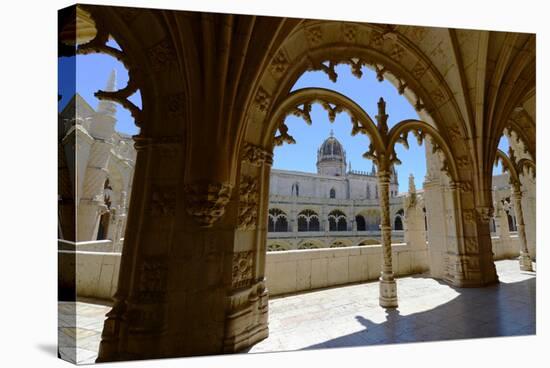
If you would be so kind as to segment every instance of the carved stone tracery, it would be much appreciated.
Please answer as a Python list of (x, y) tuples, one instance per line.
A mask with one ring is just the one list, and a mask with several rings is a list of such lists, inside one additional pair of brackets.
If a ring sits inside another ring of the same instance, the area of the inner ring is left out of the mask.
[(225, 205), (229, 202), (232, 188), (231, 184), (225, 183), (193, 183), (184, 187), (186, 209), (187, 213), (193, 217), (200, 227), (210, 228), (225, 212)]
[(238, 289), (250, 286), (252, 281), (253, 273), (253, 251), (244, 251), (242, 252), (237, 252), (233, 254), (232, 281), (232, 289)]
[(258, 180), (255, 178), (247, 175), (243, 175), (241, 181), (239, 192), (239, 206), (238, 225), (238, 229), (243, 230), (251, 230), (255, 229), (257, 222), (258, 198)]

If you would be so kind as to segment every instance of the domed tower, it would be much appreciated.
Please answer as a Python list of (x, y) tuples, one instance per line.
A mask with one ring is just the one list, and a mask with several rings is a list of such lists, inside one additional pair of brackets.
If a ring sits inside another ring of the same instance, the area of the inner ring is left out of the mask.
[(335, 138), (332, 129), (330, 135), (322, 144), (318, 150), (317, 155), (317, 171), (319, 175), (336, 176), (344, 176), (346, 167), (346, 153), (341, 143)]

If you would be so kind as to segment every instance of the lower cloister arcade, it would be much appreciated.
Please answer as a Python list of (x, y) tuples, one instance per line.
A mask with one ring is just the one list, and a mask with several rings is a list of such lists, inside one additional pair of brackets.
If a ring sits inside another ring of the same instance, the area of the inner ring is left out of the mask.
[[(408, 305), (410, 294), (401, 297), (396, 268), (403, 264), (391, 239), (400, 222), (409, 238), (424, 235), (421, 241), (428, 249), (429, 278), (460, 293), (463, 288), (473, 288), (463, 302), (467, 304), (499, 282), (494, 259), (490, 224), (494, 213), (492, 177), (493, 164), (498, 158), (510, 173), (519, 243), (517, 269), (532, 270), (525, 224), (521, 200), (521, 180), (518, 173), (535, 166), (535, 37), (528, 34), (284, 18), (80, 5), (66, 10), (60, 18), (60, 29), (73, 29), (72, 39), (60, 39), (62, 45), (77, 44), (67, 52), (107, 52), (122, 61), (131, 75), (127, 87), (110, 93), (98, 92), (98, 99), (112, 99), (131, 111), (141, 132), (134, 137), (137, 156), (116, 292), (104, 323), (97, 361), (174, 357), (246, 351), (268, 337), (269, 294), (266, 278), (267, 231), (288, 232), (289, 214), (280, 209), (268, 209), (269, 179), (275, 145), (295, 142), (284, 120), (290, 113), (311, 124), (311, 104), (323, 105), (331, 121), (338, 113), (348, 113), (351, 133), (369, 136), (370, 145), (364, 156), (377, 166), (380, 242), (375, 270), (378, 280), (374, 292), (370, 289), (370, 308), (398, 311)], [(363, 65), (375, 70), (379, 80), (388, 80), (416, 107), (420, 119), (403, 120), (389, 129), (385, 100), (379, 99), (377, 115), (372, 119), (359, 105), (340, 93), (316, 87), (290, 91), (298, 77), (308, 70), (321, 70), (336, 82), (335, 65), (344, 63), (360, 78)], [(391, 214), (389, 184), (392, 166), (400, 163), (394, 148), (397, 144), (408, 145), (409, 135), (426, 145), (427, 170), (422, 197), (410, 194), (408, 207)], [(348, 229), (352, 221), (368, 230), (370, 216), (333, 211), (324, 219), (314, 210), (297, 213), (297, 230), (307, 232), (325, 228), (334, 233)], [(505, 131), (518, 136), (532, 159), (518, 159), (497, 150), (498, 141)], [(142, 102), (141, 110), (126, 99), (139, 86)], [(311, 240), (299, 245), (302, 253), (324, 247)], [(351, 246), (345, 240), (330, 239), (336, 253)], [(115, 38), (122, 51), (104, 46), (109, 36)], [(286, 249), (282, 240), (275, 247)]]

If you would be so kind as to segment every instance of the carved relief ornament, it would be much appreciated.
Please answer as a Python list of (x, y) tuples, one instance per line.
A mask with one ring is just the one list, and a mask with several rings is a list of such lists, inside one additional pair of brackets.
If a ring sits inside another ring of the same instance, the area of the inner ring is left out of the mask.
[(185, 193), (185, 201), (187, 213), (192, 216), (201, 227), (211, 227), (225, 212), (225, 205), (229, 202), (232, 188), (231, 184), (225, 183), (193, 183), (195, 184), (186, 185), (184, 189)]
[(243, 149), (242, 154), (242, 160), (251, 164), (255, 166), (260, 166), (264, 163), (271, 165), (273, 161), (273, 154), (262, 147), (246, 142)]
[(258, 180), (255, 178), (250, 176), (244, 175), (241, 180), (239, 191), (240, 196), (239, 199), (239, 207), (238, 228), (241, 230), (251, 230), (255, 228), (257, 223), (258, 192)]

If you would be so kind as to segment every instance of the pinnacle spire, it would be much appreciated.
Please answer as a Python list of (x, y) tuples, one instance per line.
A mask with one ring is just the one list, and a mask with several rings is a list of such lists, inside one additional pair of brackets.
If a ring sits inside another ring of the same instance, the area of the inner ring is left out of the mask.
[[(114, 117), (116, 113), (116, 105), (114, 102), (106, 100), (101, 100), (98, 106), (98, 113), (106, 114)], [(104, 91), (109, 92), (116, 91), (117, 87), (116, 86), (116, 69), (113, 68), (110, 74), (105, 87)]]
[(414, 177), (412, 173), (410, 173), (409, 178), (409, 193), (416, 193), (416, 188), (415, 186)]
[(115, 91), (116, 89), (116, 75), (117, 77), (116, 69), (113, 68), (111, 72), (105, 88), (105, 91)]

